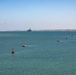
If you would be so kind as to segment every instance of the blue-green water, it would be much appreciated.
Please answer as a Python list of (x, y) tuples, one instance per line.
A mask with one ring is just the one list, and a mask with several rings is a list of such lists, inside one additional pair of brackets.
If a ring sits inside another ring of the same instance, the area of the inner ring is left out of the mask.
[[(64, 31), (66, 32), (50, 31), (44, 31), (42, 32), (0, 32), (0, 75), (76, 75), (76, 32), (70, 32)], [(13, 56), (11, 53), (13, 47), (15, 49), (15, 53)], [(22, 47), (22, 45), (27, 45), (27, 47)], [(60, 40), (60, 42), (57, 42), (57, 40)]]

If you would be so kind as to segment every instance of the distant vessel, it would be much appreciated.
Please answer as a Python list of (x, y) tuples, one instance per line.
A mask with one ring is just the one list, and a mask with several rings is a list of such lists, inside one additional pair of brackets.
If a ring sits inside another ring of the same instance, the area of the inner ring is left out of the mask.
[(22, 47), (27, 47), (27, 45), (23, 45)]
[(30, 32), (33, 30), (30, 29), (26, 31)]

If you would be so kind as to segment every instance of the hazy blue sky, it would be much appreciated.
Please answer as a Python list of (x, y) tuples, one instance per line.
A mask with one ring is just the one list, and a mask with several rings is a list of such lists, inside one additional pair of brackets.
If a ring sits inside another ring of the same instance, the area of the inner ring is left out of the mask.
[(43, 29), (41, 30), (60, 29), (76, 29), (76, 0), (0, 0), (0, 30), (26, 30), (30, 28), (34, 30), (39, 30)]

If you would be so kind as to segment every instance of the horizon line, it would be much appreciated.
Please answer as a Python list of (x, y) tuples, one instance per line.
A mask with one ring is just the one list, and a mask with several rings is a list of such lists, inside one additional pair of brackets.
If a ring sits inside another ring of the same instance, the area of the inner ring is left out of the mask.
[[(76, 29), (46, 29), (48, 30), (44, 29), (38, 30), (34, 30), (30, 29), (33, 31), (76, 31)], [(4, 32), (15, 31), (29, 31), (27, 30), (0, 30), (0, 32)]]

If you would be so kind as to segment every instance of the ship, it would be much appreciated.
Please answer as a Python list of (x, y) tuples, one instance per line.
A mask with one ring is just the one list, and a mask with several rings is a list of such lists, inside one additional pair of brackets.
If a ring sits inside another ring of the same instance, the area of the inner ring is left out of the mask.
[(30, 29), (26, 31), (30, 32), (33, 30)]

